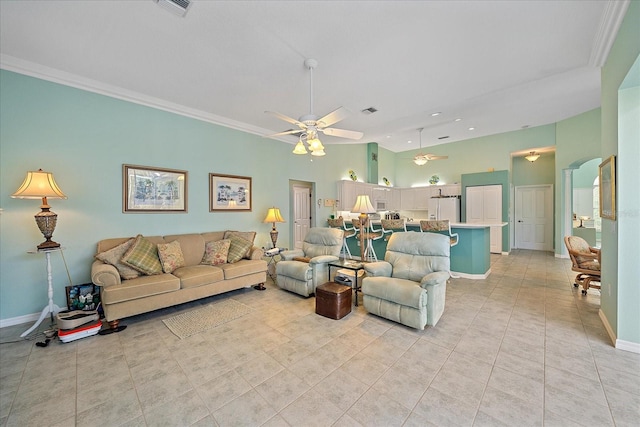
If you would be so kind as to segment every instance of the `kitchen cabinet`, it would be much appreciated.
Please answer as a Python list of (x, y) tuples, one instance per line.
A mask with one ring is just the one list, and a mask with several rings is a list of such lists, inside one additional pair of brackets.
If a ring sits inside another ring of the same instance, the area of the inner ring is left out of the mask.
[(392, 188), (391, 191), (391, 197), (392, 199), (389, 208), (391, 210), (400, 210), (401, 208), (401, 189), (399, 188)]
[(373, 204), (372, 191), (372, 187), (378, 187), (372, 184), (352, 181), (342, 180), (338, 182), (338, 186), (337, 197), (339, 201), (338, 204), (339, 210), (351, 210), (355, 203), (358, 195), (364, 194), (369, 196), (369, 197)]
[(429, 200), (431, 196), (431, 187), (417, 187), (411, 188), (401, 189), (401, 210), (428, 210), (428, 206)]

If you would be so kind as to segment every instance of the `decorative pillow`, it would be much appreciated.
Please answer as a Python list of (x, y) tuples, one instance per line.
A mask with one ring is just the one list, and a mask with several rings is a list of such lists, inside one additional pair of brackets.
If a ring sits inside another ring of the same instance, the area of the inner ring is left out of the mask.
[(139, 234), (132, 245), (122, 258), (121, 261), (125, 264), (147, 275), (152, 275), (161, 274), (163, 271), (158, 255), (157, 245), (153, 243)]
[(167, 244), (158, 244), (157, 249), (162, 268), (165, 273), (171, 273), (178, 268), (186, 265), (179, 241), (175, 240)]
[(135, 238), (132, 238), (127, 241), (109, 250), (100, 253), (95, 256), (95, 258), (107, 264), (113, 265), (118, 271), (122, 279), (133, 279), (142, 276), (140, 272), (120, 262), (121, 259), (134, 242)]
[(227, 259), (231, 243), (231, 239), (223, 239), (223, 240), (207, 242), (205, 246), (205, 252), (201, 264), (214, 265), (224, 264), (227, 263)]
[(256, 232), (250, 232), (230, 231), (226, 231), (224, 235), (224, 239), (228, 239), (232, 236), (236, 236), (242, 238), (251, 242), (252, 244), (247, 251), (247, 252), (243, 257), (250, 259), (251, 253), (251, 249), (253, 245), (254, 239), (255, 241)]
[(237, 236), (233, 235), (230, 238), (230, 246), (227, 261), (229, 263), (234, 263), (240, 260), (246, 256), (248, 250), (250, 250), (254, 243)]

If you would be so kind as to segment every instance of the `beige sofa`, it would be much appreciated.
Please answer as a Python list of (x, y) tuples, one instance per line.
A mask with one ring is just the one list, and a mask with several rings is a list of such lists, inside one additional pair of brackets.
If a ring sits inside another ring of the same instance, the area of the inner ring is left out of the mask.
[[(196, 234), (187, 234), (146, 237), (152, 243), (161, 244), (179, 241), (186, 266), (178, 268), (170, 274), (143, 275), (137, 278), (123, 279), (117, 268), (112, 265), (96, 259), (92, 265), (91, 274), (92, 282), (101, 287), (101, 298), (105, 316), (112, 329), (118, 328), (119, 319), (167, 307), (253, 285), (263, 285), (266, 280), (267, 264), (263, 259), (264, 253), (262, 249), (254, 246), (249, 249), (247, 256), (236, 262), (217, 265), (202, 265), (202, 261), (206, 243), (222, 240), (228, 232), (221, 231)], [(97, 254), (103, 253), (128, 241), (131, 237), (126, 238), (112, 238), (99, 241), (97, 245)]]

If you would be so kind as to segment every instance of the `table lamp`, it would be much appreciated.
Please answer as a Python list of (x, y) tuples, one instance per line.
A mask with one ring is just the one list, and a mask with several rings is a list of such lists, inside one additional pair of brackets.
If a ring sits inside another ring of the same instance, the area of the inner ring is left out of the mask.
[(48, 198), (59, 199), (68, 199), (60, 189), (54, 179), (52, 173), (40, 169), (37, 171), (29, 171), (24, 181), (15, 193), (11, 195), (12, 198), (31, 199), (42, 199), (41, 211), (35, 215), (35, 219), (39, 228), (46, 240), (36, 247), (40, 250), (52, 249), (60, 247), (60, 244), (51, 240), (57, 221), (57, 214), (51, 211), (47, 201)]
[(358, 195), (356, 202), (351, 211), (353, 213), (360, 213), (359, 218), (360, 224), (359, 237), (360, 243), (361, 261), (364, 261), (364, 253), (365, 249), (364, 244), (364, 228), (367, 218), (367, 214), (377, 212), (374, 208), (371, 203), (368, 195)]
[(277, 248), (276, 244), (278, 236), (278, 232), (275, 223), (277, 222), (282, 223), (286, 222), (281, 215), (279, 208), (273, 207), (268, 209), (267, 215), (263, 222), (265, 223), (272, 222), (272, 230), (270, 231), (271, 241), (272, 239), (273, 248)]

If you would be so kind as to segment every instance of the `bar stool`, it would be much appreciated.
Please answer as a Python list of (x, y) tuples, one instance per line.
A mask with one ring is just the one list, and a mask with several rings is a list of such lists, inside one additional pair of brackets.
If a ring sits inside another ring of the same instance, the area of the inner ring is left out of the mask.
[[(367, 240), (367, 245), (364, 252), (364, 261), (378, 261), (377, 256), (373, 247), (373, 241), (380, 239), (384, 236), (384, 234), (381, 229), (375, 229), (368, 217), (365, 222), (363, 238)], [(360, 228), (360, 223), (359, 219), (353, 219), (352, 222), (353, 226), (357, 229), (358, 233), (363, 233), (363, 232)], [(358, 235), (358, 240), (360, 239)]]
[(421, 232), (432, 232), (449, 235), (450, 239), (450, 244), (452, 247), (458, 244), (459, 236), (457, 233), (451, 233), (450, 220), (420, 220), (420, 228)]
[(387, 242), (391, 236), (392, 232), (400, 232), (402, 231), (407, 232), (405, 219), (381, 219), (381, 229), (385, 236), (384, 238)]
[(343, 246), (341, 250), (340, 256), (346, 259), (348, 254), (348, 259), (353, 259), (349, 249), (347, 241), (348, 238), (353, 238), (357, 234), (355, 229), (346, 225), (342, 216), (335, 219), (327, 219), (330, 228), (336, 228), (344, 230), (343, 237)]

